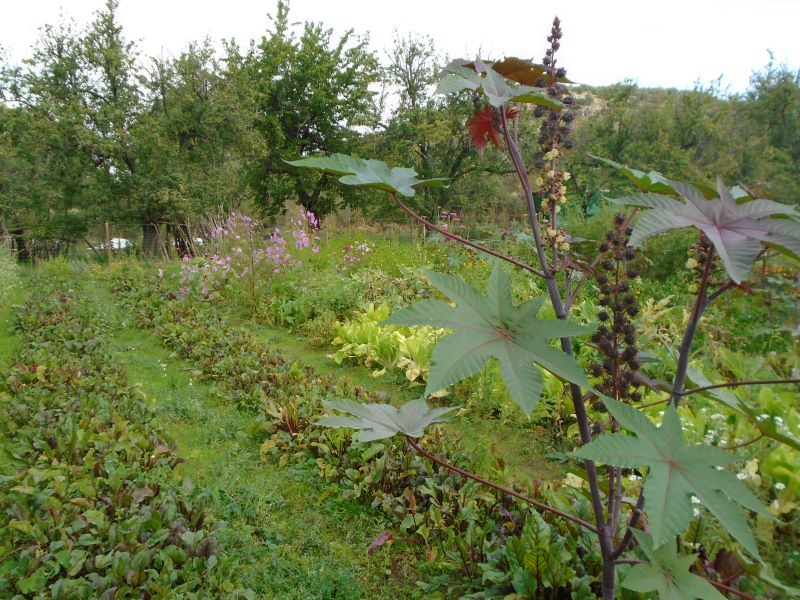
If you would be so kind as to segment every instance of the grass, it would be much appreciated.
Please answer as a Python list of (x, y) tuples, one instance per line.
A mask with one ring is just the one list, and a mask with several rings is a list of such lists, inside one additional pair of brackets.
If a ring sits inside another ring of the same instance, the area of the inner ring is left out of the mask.
[[(116, 310), (108, 292), (95, 285), (94, 300), (115, 326), (111, 346), (125, 365), (130, 381), (138, 387), (158, 415), (157, 422), (177, 448), (178, 455), (186, 460), (175, 472), (207, 498), (210, 513), (217, 519), (228, 523), (218, 538), (229, 554), (239, 559), (238, 584), (254, 590), (259, 598), (346, 599), (386, 597), (416, 598), (417, 558), (410, 547), (390, 547), (370, 558), (365, 551), (375, 537), (390, 526), (382, 517), (359, 505), (341, 499), (334, 486), (319, 478), (312, 464), (281, 468), (259, 457), (260, 440), (246, 432), (254, 417), (231, 406), (215, 387), (194, 378), (187, 363), (176, 359), (156, 338), (133, 327)], [(278, 332), (260, 332), (274, 342)]]
[(0, 363), (10, 357), (18, 346), (18, 340), (13, 331), (14, 319), (17, 312), (17, 308), (24, 300), (26, 296), (26, 292), (23, 278), (20, 282), (11, 289), (3, 299), (3, 303), (0, 306)]

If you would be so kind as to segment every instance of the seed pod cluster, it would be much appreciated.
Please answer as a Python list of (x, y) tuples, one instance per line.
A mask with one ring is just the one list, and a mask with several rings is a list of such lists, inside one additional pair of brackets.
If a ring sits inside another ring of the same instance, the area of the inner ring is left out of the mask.
[(548, 247), (555, 248), (562, 251), (566, 251), (570, 249), (570, 245), (567, 239), (565, 230), (559, 229), (547, 228), (545, 231), (544, 242)]
[(566, 184), (570, 177), (570, 173), (560, 172), (556, 167), (556, 159), (563, 150), (568, 150), (574, 147), (574, 141), (570, 139), (571, 125), (575, 117), (574, 112), (567, 108), (575, 102), (561, 81), (566, 77), (566, 70), (562, 67), (557, 66), (556, 54), (559, 49), (562, 36), (559, 17), (553, 19), (550, 35), (546, 38), (549, 44), (542, 62), (546, 70), (536, 84), (545, 89), (549, 95), (568, 107), (560, 110), (537, 106), (534, 110), (534, 115), (543, 120), (540, 126), (538, 142), (543, 153), (543, 173), (536, 181), (536, 190), (541, 194), (543, 212), (550, 215), (551, 221), (555, 225), (556, 213), (560, 212), (562, 204), (567, 201)]
[[(636, 269), (630, 264), (636, 256), (636, 249), (627, 246), (631, 232), (624, 215), (616, 214), (614, 221), (614, 228), (608, 231), (599, 248), (602, 256), (595, 274), (600, 293), (598, 301), (602, 308), (597, 315), (601, 323), (591, 338), (601, 354), (602, 360), (589, 366), (590, 374), (602, 380), (596, 387), (602, 393), (621, 401), (626, 400), (636, 402), (642, 399), (634, 379), (640, 365), (636, 343), (636, 333), (633, 319), (638, 313), (636, 298), (631, 289), (631, 280), (638, 276)], [(605, 412), (605, 407), (600, 399), (592, 405), (597, 411)]]
[[(543, 152), (548, 152), (560, 145), (566, 149), (574, 148), (574, 141), (568, 138), (571, 131), (571, 124), (574, 119), (574, 113), (569, 110), (559, 110), (537, 107), (534, 111), (535, 116), (544, 118), (540, 131), (538, 140)], [(550, 44), (542, 61), (547, 70), (546, 74), (537, 82), (540, 87), (546, 88), (548, 95), (557, 99), (567, 106), (574, 104), (574, 99), (568, 93), (567, 87), (558, 81), (566, 76), (566, 69), (557, 66), (556, 53), (560, 47), (560, 42), (562, 35), (559, 18), (555, 16), (550, 34), (546, 39)]]

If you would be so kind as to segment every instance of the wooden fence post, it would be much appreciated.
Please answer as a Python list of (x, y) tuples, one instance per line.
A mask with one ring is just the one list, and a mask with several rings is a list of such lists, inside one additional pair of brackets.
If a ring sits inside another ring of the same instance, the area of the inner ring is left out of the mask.
[(108, 265), (111, 266), (112, 262), (112, 258), (113, 254), (112, 253), (110, 233), (109, 223), (105, 221), (105, 240), (107, 257)]

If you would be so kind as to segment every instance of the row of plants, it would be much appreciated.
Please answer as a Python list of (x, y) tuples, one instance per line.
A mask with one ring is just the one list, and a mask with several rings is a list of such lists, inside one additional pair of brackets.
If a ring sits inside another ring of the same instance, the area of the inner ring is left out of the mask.
[(71, 278), (50, 274), (33, 279), (29, 299), (19, 312), (16, 329), (21, 342), (0, 388), (0, 445), (4, 458), (0, 474), (0, 596), (11, 598), (251, 598), (249, 591), (236, 588), (232, 574), (233, 563), (219, 549), (215, 533), (220, 525), (206, 516), (189, 483), (176, 481), (174, 469), (180, 461), (168, 439), (160, 432), (141, 394), (129, 384), (122, 366), (110, 357), (105, 323), (82, 299), (86, 291)]
[(549, 514), (536, 512), (516, 496), (525, 497), (523, 491), (580, 514), (588, 514), (589, 504), (579, 489), (548, 482), (512, 483), (502, 459), (482, 468), (512, 485), (505, 492), (488, 488), (458, 472), (463, 467), (477, 467), (457, 438), (437, 429), (415, 448), (397, 440), (365, 440), (352, 432), (327, 428), (321, 419), (326, 411), (326, 397), (353, 397), (390, 411), (392, 407), (380, 403), (384, 396), (319, 373), (259, 344), (245, 329), (228, 326), (219, 305), (196, 297), (180, 298), (170, 289), (166, 278), (149, 277), (136, 265), (125, 265), (111, 276), (111, 288), (126, 308), (136, 314), (140, 325), (159, 333), (166, 345), (191, 362), (197, 376), (213, 380), (242, 409), (257, 412), (250, 433), (265, 436), (260, 450), (266, 460), (304, 466), (337, 486), (345, 498), (359, 501), (386, 515), (394, 525), (364, 550), (373, 553), (386, 544), (407, 544), (424, 558), (423, 569), (431, 575), (418, 583), (424, 597), (514, 597), (551, 597), (563, 593), (575, 598), (595, 598), (597, 590), (598, 549), (592, 538), (571, 523), (554, 520)]

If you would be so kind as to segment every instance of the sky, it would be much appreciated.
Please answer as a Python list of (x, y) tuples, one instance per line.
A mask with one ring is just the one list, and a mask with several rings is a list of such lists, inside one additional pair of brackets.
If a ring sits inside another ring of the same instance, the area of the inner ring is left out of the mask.
[[(705, 86), (722, 75), (722, 87), (733, 93), (746, 91), (751, 73), (767, 65), (770, 49), (778, 62), (785, 62), (796, 69), (800, 67), (800, 0), (630, 0), (513, 1), (498, 2), (465, 0), (291, 0), (290, 19), (297, 22), (314, 21), (333, 29), (337, 36), (349, 29), (369, 35), (371, 46), (382, 56), (391, 48), (394, 30), (404, 36), (412, 33), (433, 38), (439, 51), (451, 58), (516, 56), (541, 60), (553, 15), (561, 17), (564, 34), (559, 60), (574, 82), (605, 86), (630, 77), (644, 87), (672, 87), (690, 90), (698, 80)], [(119, 14), (125, 36), (135, 41), (144, 55), (169, 57), (177, 54), (191, 42), (208, 36), (213, 40), (234, 38), (243, 46), (265, 34), (269, 26), (268, 13), (275, 13), (277, 0), (120, 0)], [(105, 0), (0, 0), (0, 44), (13, 63), (24, 58), (39, 35), (38, 28), (45, 23), (57, 24), (60, 13), (75, 20), (79, 27), (91, 21), (92, 13), (103, 6)]]

